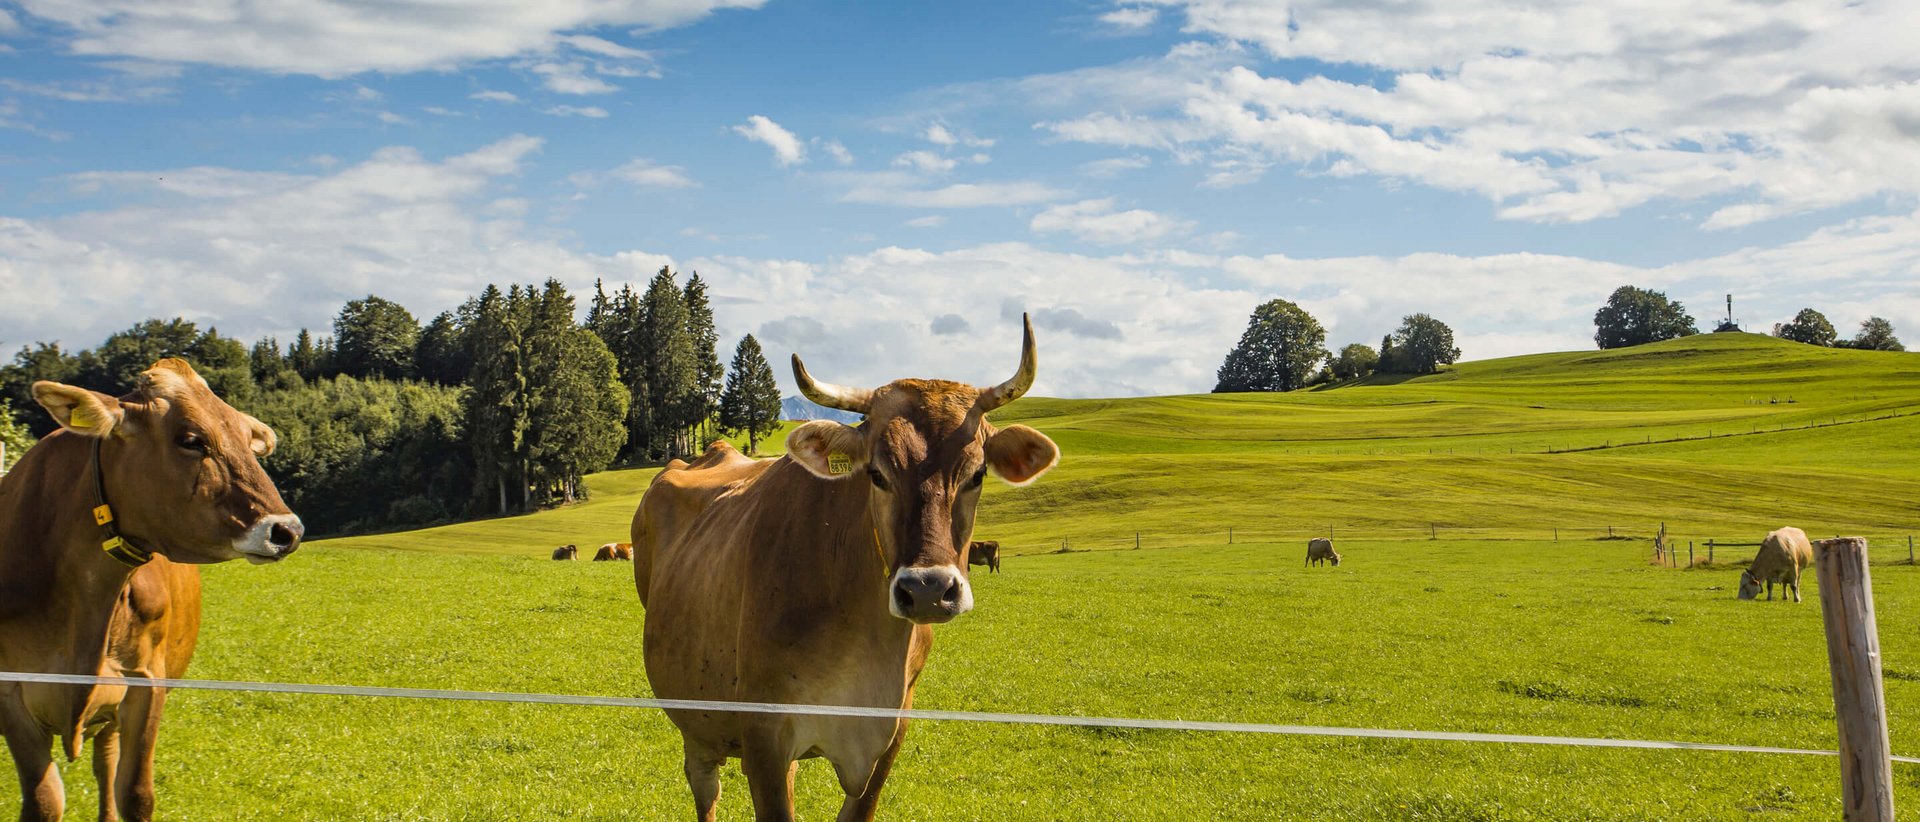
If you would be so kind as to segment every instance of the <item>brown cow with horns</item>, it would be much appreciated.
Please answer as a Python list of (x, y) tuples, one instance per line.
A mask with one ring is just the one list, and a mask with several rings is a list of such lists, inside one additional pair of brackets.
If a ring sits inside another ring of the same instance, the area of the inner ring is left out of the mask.
[[(694, 463), (662, 470), (643, 497), (633, 525), (636, 583), (645, 609), (644, 653), (653, 693), (663, 698), (907, 708), (930, 647), (933, 624), (951, 621), (973, 607), (965, 559), (980, 491), (989, 470), (1011, 485), (1026, 485), (1058, 462), (1055, 443), (1028, 426), (994, 427), (985, 415), (1026, 393), (1037, 369), (1031, 322), (1027, 322), (1018, 374), (1005, 383), (985, 389), (948, 381), (905, 379), (868, 390), (815, 382), (795, 354), (794, 373), (802, 392), (817, 404), (867, 415), (858, 428), (827, 420), (806, 423), (789, 434), (787, 457), (755, 461), (718, 442)], [(870, 820), (907, 727), (904, 720), (672, 710), (666, 714), (682, 733), (687, 777), (700, 821), (715, 820), (722, 762), (740, 757), (758, 820), (791, 820), (796, 759), (818, 756), (828, 758), (846, 795), (839, 820)]]
[[(182, 678), (196, 642), (200, 619), (200, 579), (196, 565), (244, 557), (254, 563), (275, 562), (296, 550), (304, 530), (257, 461), (276, 445), (272, 429), (221, 401), (184, 360), (163, 359), (141, 375), (136, 391), (120, 398), (43, 380), (32, 385), (33, 396), (62, 426), (29, 450), (0, 484), (0, 671), (139, 678)], [(93, 738), (100, 819), (150, 820), (154, 809), (153, 755), (167, 691), (157, 688), (0, 682), (0, 726), (21, 780), (23, 820), (58, 820), (64, 812), (65, 792), (49, 750), (54, 737), (64, 737), (67, 758), (78, 758), (84, 738)]]

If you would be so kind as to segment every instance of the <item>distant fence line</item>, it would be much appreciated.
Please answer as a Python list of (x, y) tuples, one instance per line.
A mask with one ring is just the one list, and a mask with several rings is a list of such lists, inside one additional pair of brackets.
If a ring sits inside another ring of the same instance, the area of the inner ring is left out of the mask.
[[(1093, 552), (1231, 545), (1301, 543), (1320, 536), (1334, 540), (1379, 541), (1600, 542), (1645, 542), (1651, 558), (1657, 527), (1608, 525), (1549, 526), (1538, 529), (1494, 526), (1454, 526), (1432, 523), (1422, 526), (1415, 525), (1288, 527), (1213, 525), (1180, 531), (1108, 531), (1006, 539), (984, 531), (975, 533), (975, 539), (995, 539), (1008, 555)], [(1717, 527), (1691, 533), (1712, 533), (1711, 537), (1668, 534), (1665, 553), (1656, 564), (1680, 566), (1750, 560), (1762, 537), (1779, 526), (1756, 526), (1745, 532), (1736, 527)], [(1919, 525), (1911, 532), (1865, 532), (1848, 528), (1849, 533), (1864, 534), (1888, 553), (1900, 548), (1906, 552), (1896, 558), (1891, 552), (1878, 558), (1912, 559)], [(1694, 558), (1687, 557), (1689, 542), (1693, 546)]]

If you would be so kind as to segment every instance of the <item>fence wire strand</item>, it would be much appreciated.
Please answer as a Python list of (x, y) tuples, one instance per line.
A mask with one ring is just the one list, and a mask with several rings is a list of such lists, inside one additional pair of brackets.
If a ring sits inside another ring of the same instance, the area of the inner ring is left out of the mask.
[[(0, 682), (164, 688), (190, 690), (527, 704), (816, 716), (1166, 731), (1415, 740), (1586, 747), (1701, 751), (1838, 757), (1837, 751), (1695, 742), (1317, 726), (1172, 719), (1151, 719), (769, 703), (460, 690), (213, 680), (108, 677), (42, 673), (0, 672)], [(1920, 757), (1892, 756), (1893, 761), (1920, 765)]]

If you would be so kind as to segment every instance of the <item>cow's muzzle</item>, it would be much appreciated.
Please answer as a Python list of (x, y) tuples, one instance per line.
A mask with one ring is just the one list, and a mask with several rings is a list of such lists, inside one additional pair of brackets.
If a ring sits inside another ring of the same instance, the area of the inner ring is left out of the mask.
[(233, 541), (233, 548), (250, 562), (259, 564), (277, 561), (296, 551), (304, 534), (304, 528), (298, 516), (289, 513), (263, 517), (248, 529), (246, 533)]
[(964, 575), (952, 566), (902, 568), (895, 573), (890, 585), (889, 610), (895, 616), (920, 624), (934, 624), (947, 622), (972, 609), (973, 602), (970, 587)]

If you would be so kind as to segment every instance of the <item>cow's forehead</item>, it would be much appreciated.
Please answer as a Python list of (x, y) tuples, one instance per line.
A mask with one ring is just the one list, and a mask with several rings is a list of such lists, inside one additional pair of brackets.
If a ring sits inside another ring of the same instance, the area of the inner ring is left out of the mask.
[(182, 361), (169, 359), (142, 373), (140, 380), (140, 393), (157, 402), (155, 410), (165, 416), (191, 422), (204, 429), (244, 435), (249, 419), (214, 394), (207, 382)]
[(980, 390), (964, 383), (935, 380), (899, 380), (876, 389), (868, 416), (868, 425), (874, 426), (885, 450), (895, 459), (905, 463), (913, 463), (936, 457), (978, 441), (982, 423), (974, 409)]

